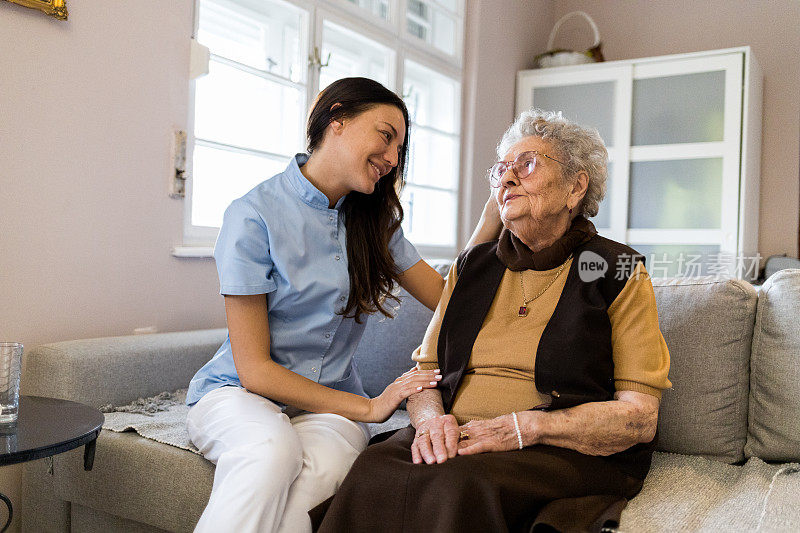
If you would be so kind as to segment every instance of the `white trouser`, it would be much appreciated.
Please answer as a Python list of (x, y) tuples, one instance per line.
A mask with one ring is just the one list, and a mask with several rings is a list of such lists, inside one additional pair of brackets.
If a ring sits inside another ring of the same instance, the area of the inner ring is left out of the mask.
[(195, 532), (311, 532), (311, 524), (308, 511), (335, 493), (359, 453), (366, 448), (368, 437), (365, 426), (338, 415), (308, 413), (289, 418), (272, 401), (239, 387), (225, 386), (208, 393), (190, 409), (187, 421), (189, 436), (205, 458), (217, 465), (210, 499), (196, 527)]

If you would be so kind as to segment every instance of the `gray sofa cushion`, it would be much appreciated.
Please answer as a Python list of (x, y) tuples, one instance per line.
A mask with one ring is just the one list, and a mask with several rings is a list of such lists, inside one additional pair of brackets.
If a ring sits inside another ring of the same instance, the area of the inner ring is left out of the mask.
[[(172, 333), (101, 338), (62, 342), (38, 346), (24, 355), (20, 389), (23, 394), (46, 396), (72, 400), (96, 407), (107, 404), (124, 405), (140, 397), (146, 397), (186, 387), (196, 371), (209, 360), (224, 341), (228, 332), (224, 329), (215, 329)], [(163, 356), (168, 353), (169, 360)]]
[(797, 504), (797, 496), (800, 492), (800, 474), (795, 465), (778, 465), (768, 464), (756, 458), (749, 459), (743, 466), (725, 464), (694, 456), (660, 453), (655, 453), (650, 471), (639, 494), (631, 500), (622, 513), (619, 530), (626, 533), (725, 532), (800, 532), (800, 508)]
[(167, 533), (167, 531), (162, 529), (153, 527), (133, 520), (124, 519), (92, 508), (77, 504), (71, 504), (69, 519), (70, 531), (85, 533)]
[(765, 460), (788, 461), (800, 461), (800, 357), (800, 268), (778, 271), (765, 282), (760, 293), (753, 340), (751, 364), (751, 388), (749, 410), (749, 428), (745, 453)]
[[(433, 313), (401, 288), (397, 296), (401, 299), (401, 305), (394, 318), (388, 318), (380, 314), (371, 315), (368, 319), (363, 336), (354, 357), (358, 369), (366, 392), (372, 397), (379, 395), (389, 383), (414, 365), (410, 355), (421, 343), (426, 329), (432, 317)], [(442, 276), (446, 275), (451, 261), (438, 261), (431, 264)]]
[[(214, 465), (202, 457), (184, 450), (142, 438), (134, 433), (116, 433), (103, 430), (98, 438), (94, 467), (91, 471), (83, 471), (82, 448), (54, 456), (54, 474), (51, 478), (57, 496), (64, 500), (128, 520), (144, 523), (154, 527), (170, 531), (192, 531), (208, 501), (213, 480)], [(26, 477), (46, 475), (46, 461), (37, 461), (25, 465)]]
[(669, 278), (653, 279), (661, 329), (670, 351), (671, 365), (669, 376), (674, 388), (664, 391), (659, 418), (659, 450), (685, 454), (694, 454), (729, 463), (742, 461), (747, 431), (747, 403), (749, 387), (749, 360), (757, 298), (756, 290), (746, 282), (738, 280), (718, 280), (707, 278)]

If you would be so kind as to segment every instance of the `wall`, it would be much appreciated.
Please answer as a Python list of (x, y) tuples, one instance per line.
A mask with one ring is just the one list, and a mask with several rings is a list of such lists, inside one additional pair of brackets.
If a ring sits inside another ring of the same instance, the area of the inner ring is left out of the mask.
[(167, 191), (170, 168), (170, 142), (173, 128), (186, 128), (189, 81), (187, 69), (192, 20), (192, 0), (169, 1), (147, 0), (138, 2), (70, 0), (70, 20), (65, 23), (14, 5), (0, 2), (0, 32), (4, 53), (0, 57), (0, 100), (3, 128), (0, 146), (2, 207), (0, 214), (3, 253), (0, 257), (0, 337), (31, 345), (74, 338), (133, 333), (133, 328), (151, 326), (166, 331), (225, 325), (222, 301), (213, 289), (217, 283), (213, 260), (184, 260), (171, 257), (170, 248), (182, 241), (182, 200), (169, 199)]
[[(759, 251), (763, 256), (784, 253), (797, 257), (798, 252), (798, 231), (800, 212), (800, 188), (798, 139), (800, 135), (800, 65), (797, 54), (800, 49), (800, 2), (796, 0), (672, 0), (668, 1), (638, 0), (555, 0), (554, 21), (573, 10), (586, 11), (599, 26), (606, 60), (628, 59), (749, 45), (762, 68), (764, 77), (759, 228)], [(563, 25), (555, 47), (585, 48), (591, 45), (590, 30), (578, 18)]]
[[(172, 246), (182, 242), (182, 201), (167, 197), (172, 129), (186, 128), (187, 118), (189, 40), (192, 24), (192, 0), (139, 0), (135, 2), (68, 0), (70, 16), (66, 23), (6, 2), (0, 2), (0, 154), (0, 339), (21, 341), (28, 347), (44, 342), (96, 336), (130, 334), (136, 327), (155, 326), (162, 331), (224, 326), (223, 302), (216, 292), (217, 278), (213, 260), (177, 259), (169, 254)], [(16, 467), (0, 469), (0, 490), (18, 502)]]

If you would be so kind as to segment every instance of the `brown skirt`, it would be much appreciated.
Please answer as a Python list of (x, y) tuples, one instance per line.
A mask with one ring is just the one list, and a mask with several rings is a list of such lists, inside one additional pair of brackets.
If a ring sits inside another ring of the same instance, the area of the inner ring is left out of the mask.
[(441, 464), (412, 464), (410, 448), (415, 432), (411, 426), (398, 431), (385, 441), (369, 446), (358, 458), (335, 496), (309, 512), (316, 532), (379, 532), (562, 531), (566, 532), (599, 531), (604, 527), (616, 527), (626, 502), (640, 491), (644, 478), (625, 473), (616, 459), (585, 455), (569, 449), (539, 445), (520, 450), (455, 457)]

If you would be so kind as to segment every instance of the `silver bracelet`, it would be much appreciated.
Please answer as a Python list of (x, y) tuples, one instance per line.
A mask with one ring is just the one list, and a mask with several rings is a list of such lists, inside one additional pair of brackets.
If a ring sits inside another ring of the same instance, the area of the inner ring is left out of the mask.
[(523, 442), (521, 433), (518, 420), (517, 414), (516, 412), (512, 412), (512, 414), (514, 421), (519, 449), (523, 449)]

